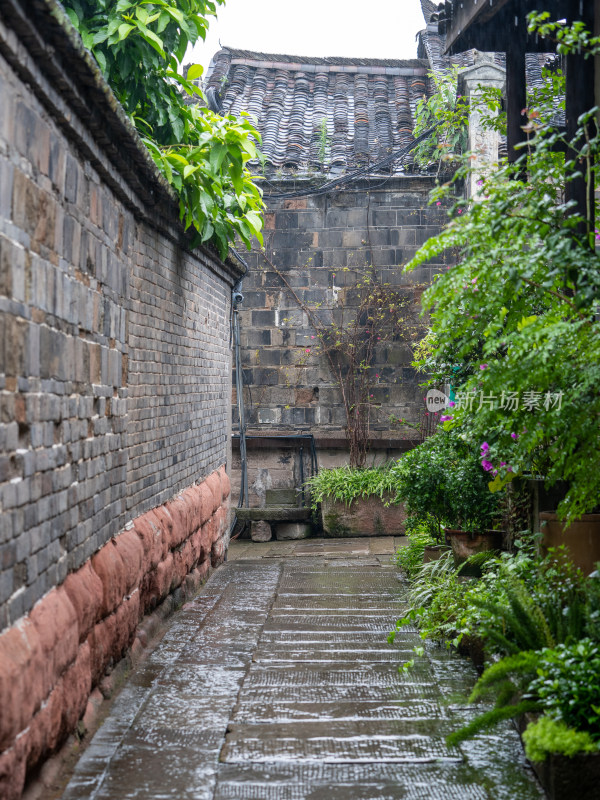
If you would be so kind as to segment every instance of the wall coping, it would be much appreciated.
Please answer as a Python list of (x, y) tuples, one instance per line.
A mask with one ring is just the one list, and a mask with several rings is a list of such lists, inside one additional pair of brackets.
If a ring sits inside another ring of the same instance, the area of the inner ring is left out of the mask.
[(109, 187), (132, 212), (189, 251), (202, 253), (208, 260), (210, 268), (230, 285), (244, 274), (237, 263), (228, 258), (224, 264), (215, 251), (205, 245), (194, 248), (179, 219), (177, 196), (156, 166), (132, 123), (103, 76), (92, 54), (85, 48), (81, 39), (58, 0), (4, 0), (0, 13), (0, 52), (20, 78), (29, 84), (34, 94), (70, 141), (74, 143)]

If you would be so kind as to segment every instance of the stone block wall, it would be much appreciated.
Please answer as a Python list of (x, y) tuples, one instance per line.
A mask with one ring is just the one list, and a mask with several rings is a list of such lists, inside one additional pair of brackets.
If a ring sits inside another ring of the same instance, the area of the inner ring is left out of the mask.
[[(379, 281), (399, 291), (409, 302), (414, 330), (422, 334), (424, 327), (419, 321), (421, 293), (447, 264), (443, 259), (403, 275), (402, 268), (428, 238), (438, 233), (447, 219), (446, 208), (428, 203), (433, 177), (388, 177), (381, 186), (360, 182), (346, 190), (320, 195), (267, 200), (265, 240), (266, 259), (258, 250), (248, 257), (250, 268), (243, 285), (244, 300), (240, 313), (246, 411), (249, 433), (266, 436), (311, 431), (316, 438), (320, 464), (330, 466), (348, 461), (344, 432), (346, 421), (341, 395), (316, 339), (306, 308), (322, 318), (352, 321), (357, 303), (355, 287), (365, 273), (365, 266), (373, 264)], [(412, 366), (413, 330), (406, 337), (385, 342), (377, 348), (372, 368), (371, 445), (373, 455), (379, 462), (400, 454), (417, 435), (414, 430), (389, 422), (392, 415), (418, 425), (424, 412), (423, 394)], [(262, 449), (258, 455), (249, 454), (249, 483), (271, 481), (273, 486), (293, 485), (297, 478), (275, 449), (271, 452)], [(304, 188), (300, 181), (282, 180), (268, 188), (281, 194)], [(261, 504), (260, 494), (251, 491), (251, 504)], [(234, 394), (234, 423), (237, 418)]]
[(0, 10), (0, 421), (0, 797), (19, 797), (26, 775), (75, 728), (92, 687), (133, 642), (139, 620), (178, 587), (195, 585), (223, 559), (227, 543), (229, 483), (224, 466), (229, 463), (231, 362), (229, 343), (230, 295), (240, 271), (203, 247), (192, 251), (178, 219), (177, 204), (77, 36), (52, 0), (20, 4), (17, 0)]

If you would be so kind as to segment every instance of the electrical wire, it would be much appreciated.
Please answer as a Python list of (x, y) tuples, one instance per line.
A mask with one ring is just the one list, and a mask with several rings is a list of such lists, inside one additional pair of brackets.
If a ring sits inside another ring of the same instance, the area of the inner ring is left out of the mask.
[[(423, 141), (430, 137), (439, 126), (439, 123), (419, 136), (410, 144), (390, 154), (376, 163), (366, 165), (345, 175), (327, 181), (319, 187), (309, 187), (289, 192), (264, 192), (265, 198), (274, 200), (306, 196), (316, 196), (340, 190), (362, 178), (367, 178), (381, 173), (384, 168), (391, 167), (396, 162), (403, 159)], [(389, 181), (395, 175), (391, 175), (382, 181), (382, 185)], [(264, 179), (263, 183), (274, 186), (268, 179)]]

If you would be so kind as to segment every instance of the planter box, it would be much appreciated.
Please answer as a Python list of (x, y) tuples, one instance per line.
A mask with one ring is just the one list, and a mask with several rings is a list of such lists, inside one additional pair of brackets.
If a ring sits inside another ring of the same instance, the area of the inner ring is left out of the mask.
[(550, 800), (571, 800), (575, 798), (579, 800), (598, 800), (600, 789), (600, 754), (583, 754), (571, 757), (556, 755), (550, 755), (544, 762), (532, 762), (532, 766)]
[(476, 533), (472, 535), (464, 531), (459, 530), (445, 529), (446, 538), (449, 542), (454, 554), (455, 563), (459, 564), (464, 562), (471, 556), (477, 553), (493, 550), (498, 550), (502, 549), (503, 531), (487, 531), (480, 533)]
[(349, 505), (338, 501), (326, 500), (322, 502), (321, 508), (324, 536), (339, 537), (384, 536), (400, 536), (405, 534), (404, 522), (406, 517), (406, 513), (402, 504), (385, 506), (384, 501), (377, 497), (369, 497), (356, 500)]
[(447, 547), (443, 545), (426, 545), (424, 549), (423, 564), (428, 563), (432, 561), (439, 560), (442, 555), (447, 551)]
[[(597, 800), (599, 795), (600, 779), (600, 753), (584, 754), (568, 757), (561, 755), (550, 755), (542, 762), (530, 762), (541, 784), (550, 800), (571, 800), (575, 798), (579, 800)], [(537, 719), (536, 715), (526, 714), (515, 719), (517, 729), (521, 735), (530, 721)]]
[(600, 561), (600, 514), (588, 514), (573, 522), (567, 530), (554, 512), (541, 512), (539, 516), (542, 535), (542, 550), (545, 554), (550, 547), (558, 547), (565, 544), (572, 562), (587, 575), (594, 571), (596, 562)]

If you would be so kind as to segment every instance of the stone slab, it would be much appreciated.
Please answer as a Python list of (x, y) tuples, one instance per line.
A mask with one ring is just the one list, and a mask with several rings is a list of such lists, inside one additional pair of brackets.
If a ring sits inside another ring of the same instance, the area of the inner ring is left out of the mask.
[(513, 800), (543, 800), (536, 783), (523, 767), (523, 755), (517, 735), (510, 727), (449, 751), (444, 737), (467, 717), (454, 700), (457, 693), (467, 694), (477, 677), (469, 663), (455, 654), (429, 646), (408, 674), (396, 669), (422, 640), (411, 626), (402, 629), (393, 648), (386, 642), (390, 624), (401, 612), (405, 587), (398, 583), (396, 569), (370, 566), (363, 555), (347, 565), (314, 557), (286, 556), (276, 560), (265, 557), (232, 561), (214, 573), (196, 599), (185, 606), (145, 666), (134, 675), (111, 715), (96, 735), (65, 792), (63, 800), (245, 800)]
[(275, 524), (275, 536), (278, 541), (300, 540), (309, 538), (313, 532), (310, 523), (294, 522), (279, 522)]

